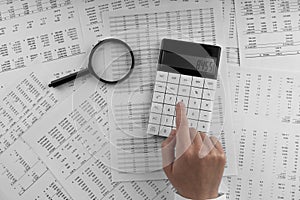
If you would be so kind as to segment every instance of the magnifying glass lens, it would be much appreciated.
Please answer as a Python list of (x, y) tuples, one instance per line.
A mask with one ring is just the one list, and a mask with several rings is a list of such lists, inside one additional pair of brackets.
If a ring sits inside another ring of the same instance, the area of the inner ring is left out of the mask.
[(118, 40), (110, 40), (103, 43), (94, 48), (93, 54), (90, 59), (90, 64), (89, 66), (96, 76), (103, 81), (110, 82), (116, 82), (123, 79), (129, 74), (134, 62), (133, 59), (131, 49), (124, 43)]

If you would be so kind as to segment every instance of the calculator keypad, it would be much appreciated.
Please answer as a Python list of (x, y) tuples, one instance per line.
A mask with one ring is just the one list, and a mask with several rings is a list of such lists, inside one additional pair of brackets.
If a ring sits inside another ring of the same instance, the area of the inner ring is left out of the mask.
[(216, 80), (212, 79), (178, 74), (161, 71), (157, 71), (156, 82), (155, 84), (152, 102), (149, 119), (148, 134), (164, 136), (168, 136), (171, 130), (176, 128), (176, 114), (175, 109), (176, 103), (181, 101), (187, 106), (187, 116), (190, 127), (194, 127), (197, 131), (207, 132), (210, 127), (210, 123), (212, 116), (213, 103), (216, 86)]

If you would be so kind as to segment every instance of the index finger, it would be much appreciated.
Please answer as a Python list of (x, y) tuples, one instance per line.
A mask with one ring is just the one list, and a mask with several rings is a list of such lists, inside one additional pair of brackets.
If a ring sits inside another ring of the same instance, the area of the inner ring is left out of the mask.
[(187, 118), (186, 114), (186, 110), (185, 106), (183, 102), (179, 102), (176, 106), (176, 128), (177, 132), (176, 137), (176, 151), (177, 153), (177, 150), (180, 155), (185, 152), (186, 149), (190, 146), (191, 142), (189, 131), (188, 119)]

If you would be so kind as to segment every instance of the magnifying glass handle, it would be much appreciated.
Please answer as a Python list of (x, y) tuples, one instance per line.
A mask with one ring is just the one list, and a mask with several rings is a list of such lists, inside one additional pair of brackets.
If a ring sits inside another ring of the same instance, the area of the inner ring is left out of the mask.
[(51, 87), (55, 87), (54, 88), (70, 81), (74, 80), (79, 77), (80, 77), (89, 73), (89, 70), (87, 69), (83, 69), (85, 70), (82, 70), (78, 72), (72, 73), (66, 76), (60, 78), (53, 81), (51, 81), (51, 83), (47, 86)]

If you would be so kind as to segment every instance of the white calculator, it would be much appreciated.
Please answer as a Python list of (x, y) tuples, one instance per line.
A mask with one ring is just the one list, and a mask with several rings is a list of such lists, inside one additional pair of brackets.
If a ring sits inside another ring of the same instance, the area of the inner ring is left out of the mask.
[(161, 43), (161, 47), (158, 64), (156, 79), (154, 88), (147, 132), (149, 134), (167, 137), (172, 129), (176, 129), (176, 118), (175, 107), (178, 102), (182, 101), (186, 105), (187, 111), (187, 116), (190, 127), (194, 127), (197, 131), (207, 132), (209, 131), (212, 115), (213, 105), (217, 82), (218, 69), (220, 57), (221, 48), (218, 46), (168, 39), (163, 39)]

